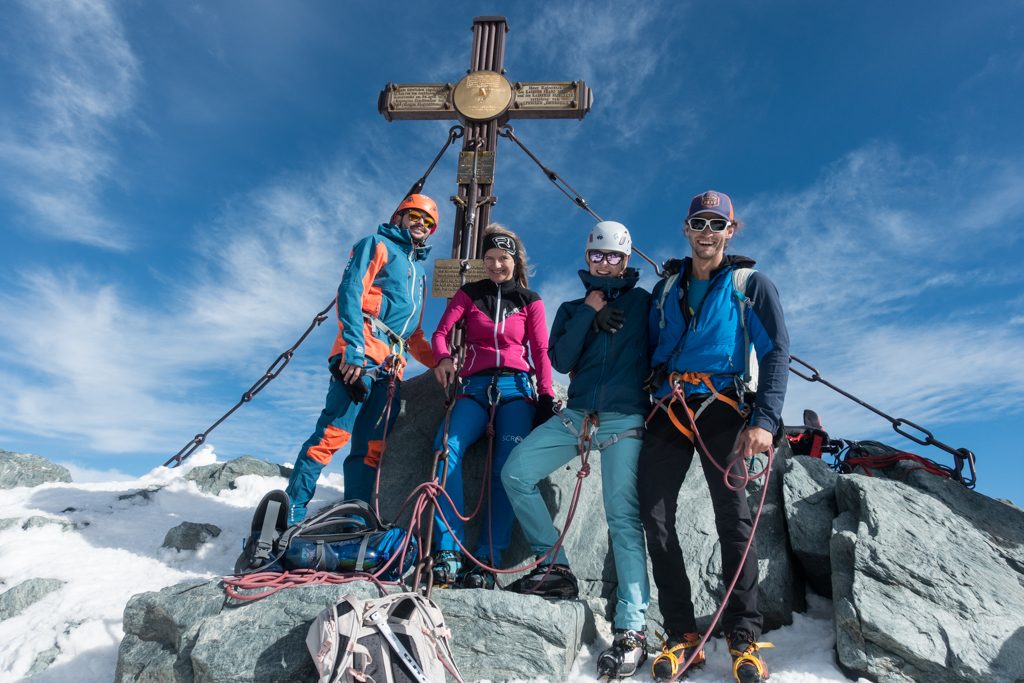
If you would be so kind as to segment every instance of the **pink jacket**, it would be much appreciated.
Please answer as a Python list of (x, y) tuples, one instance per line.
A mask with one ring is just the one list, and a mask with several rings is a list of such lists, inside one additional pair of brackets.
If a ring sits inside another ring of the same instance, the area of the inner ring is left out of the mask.
[[(535, 373), (539, 394), (553, 396), (551, 364), (548, 355), (548, 335), (543, 303), (534, 291), (517, 286), (513, 280), (498, 284), (486, 279), (464, 285), (450, 301), (432, 337), (432, 346), (436, 363), (451, 356), (448, 337), (458, 321), (465, 320), (464, 344), (466, 349), (465, 361), (459, 375), (466, 377), (483, 371), (503, 368)], [(527, 344), (533, 361), (532, 366), (527, 359)]]

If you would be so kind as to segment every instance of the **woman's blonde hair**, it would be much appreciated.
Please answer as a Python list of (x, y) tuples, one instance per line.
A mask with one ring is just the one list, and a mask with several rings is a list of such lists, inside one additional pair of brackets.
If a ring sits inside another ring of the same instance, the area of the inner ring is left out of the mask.
[(483, 233), (483, 237), (493, 234), (506, 236), (510, 238), (515, 242), (517, 254), (514, 258), (516, 263), (514, 273), (514, 277), (518, 285), (524, 288), (528, 287), (528, 267), (527, 254), (521, 238), (513, 231), (501, 224), (497, 223), (490, 223), (485, 229)]

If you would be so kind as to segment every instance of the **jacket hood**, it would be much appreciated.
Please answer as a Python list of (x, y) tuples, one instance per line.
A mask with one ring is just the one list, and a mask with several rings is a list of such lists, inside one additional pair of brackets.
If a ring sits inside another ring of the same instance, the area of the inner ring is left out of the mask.
[(577, 272), (586, 289), (588, 292), (595, 290), (603, 291), (609, 299), (613, 299), (634, 288), (640, 279), (639, 270), (628, 266), (620, 277), (602, 277), (591, 275), (589, 270), (582, 269)]
[(377, 233), (393, 242), (397, 245), (407, 254), (414, 251), (414, 260), (425, 260), (433, 246), (428, 245), (418, 246), (413, 244), (409, 231), (390, 223), (384, 223), (379, 225)]

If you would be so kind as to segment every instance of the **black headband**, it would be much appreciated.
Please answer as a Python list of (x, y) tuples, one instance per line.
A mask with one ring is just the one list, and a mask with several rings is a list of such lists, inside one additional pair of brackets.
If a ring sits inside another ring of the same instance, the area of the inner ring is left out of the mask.
[(512, 238), (506, 235), (490, 233), (484, 236), (483, 252), (486, 253), (489, 249), (496, 248), (506, 252), (514, 257), (518, 256), (516, 241)]

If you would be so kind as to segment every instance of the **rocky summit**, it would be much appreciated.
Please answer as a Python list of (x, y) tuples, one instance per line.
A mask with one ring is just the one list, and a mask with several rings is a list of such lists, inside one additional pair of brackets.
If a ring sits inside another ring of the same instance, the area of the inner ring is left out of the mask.
[[(792, 454), (784, 443), (777, 451), (765, 490), (763, 480), (750, 486), (748, 496), (755, 509), (764, 491), (765, 501), (757, 536), (761, 580), (760, 601), (768, 629), (792, 622), (793, 613), (804, 609), (805, 589), (833, 598), (837, 661), (849, 675), (883, 683), (977, 681), (1014, 683), (1024, 677), (1024, 511), (928, 473), (897, 468), (888, 473), (838, 475), (822, 460)], [(261, 600), (239, 604), (227, 599), (218, 580), (182, 584), (134, 597), (126, 608), (116, 681), (230, 681), (315, 680), (315, 673), (303, 639), (315, 615), (346, 591), (369, 597), (375, 591), (365, 582), (288, 589)], [(581, 646), (607, 630), (616, 584), (600, 492), (600, 455), (592, 455), (590, 476), (577, 479), (578, 463), (555, 471), (544, 485), (544, 495), (559, 526), (578, 481), (582, 481), (579, 504), (564, 545), (581, 582), (580, 600), (552, 601), (502, 591), (437, 589), (432, 593), (453, 633), (454, 656), (466, 680), (565, 680)], [(432, 378), (420, 377), (404, 384), (405, 414), (389, 441), (383, 463), (381, 505), (385, 518), (393, 519), (410, 492), (430, 475), (434, 437), (443, 415), (443, 398)], [(700, 625), (707, 625), (724, 591), (717, 538), (703, 472), (696, 458), (682, 491), (677, 522), (687, 565), (695, 568), (692, 584)], [(472, 504), (481, 489), (484, 447), (480, 445), (465, 458), (466, 499)], [(531, 558), (518, 532), (506, 560), (511, 567)], [(647, 630), (660, 630), (655, 588)], [(480, 530), (470, 525), (470, 544)], [(500, 578), (505, 586), (515, 575)]]

